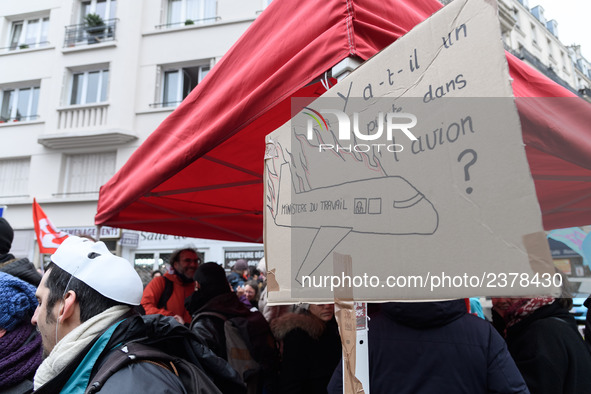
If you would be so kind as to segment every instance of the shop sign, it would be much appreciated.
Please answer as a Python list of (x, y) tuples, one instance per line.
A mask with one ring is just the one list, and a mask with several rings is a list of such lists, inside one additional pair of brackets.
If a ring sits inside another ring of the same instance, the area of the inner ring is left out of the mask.
[(139, 243), (139, 235), (138, 233), (128, 232), (124, 232), (120, 240), (120, 245), (122, 246), (137, 247)]
[(89, 236), (95, 239), (115, 239), (121, 237), (121, 229), (105, 226), (101, 228), (100, 237), (97, 237), (97, 227), (94, 226), (90, 227), (80, 227), (60, 228), (65, 232), (71, 235), (80, 236)]
[(248, 263), (249, 266), (256, 266), (264, 255), (264, 249), (258, 249), (256, 250), (225, 250), (224, 255), (224, 268), (229, 269), (233, 267), (237, 260), (241, 259), (245, 259)]

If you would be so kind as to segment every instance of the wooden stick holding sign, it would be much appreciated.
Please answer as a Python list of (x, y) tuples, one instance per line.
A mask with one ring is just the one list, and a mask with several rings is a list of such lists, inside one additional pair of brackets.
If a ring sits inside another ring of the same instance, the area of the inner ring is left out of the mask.
[[(369, 372), (368, 357), (362, 357), (365, 361), (365, 365), (357, 366), (357, 349), (359, 342), (357, 336), (357, 329), (356, 304), (353, 300), (353, 296), (352, 287), (347, 287), (341, 286), (334, 290), (335, 304), (335, 314), (340, 333), (343, 352), (343, 392), (346, 394), (355, 394), (362, 393), (369, 394)], [(350, 255), (342, 255), (338, 253), (333, 253), (334, 275), (351, 275), (352, 271), (352, 259)], [(366, 339), (361, 345), (365, 347), (364, 349), (358, 349), (362, 352), (368, 353), (368, 343)], [(365, 384), (363, 385), (356, 375), (360, 370), (364, 371), (362, 379)], [(364, 336), (367, 337), (367, 328)]]

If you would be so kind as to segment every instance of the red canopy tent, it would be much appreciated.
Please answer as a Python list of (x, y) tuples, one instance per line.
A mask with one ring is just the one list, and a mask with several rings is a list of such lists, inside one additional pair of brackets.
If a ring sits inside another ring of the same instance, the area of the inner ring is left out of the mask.
[[(310, 0), (290, 1), (274, 0), (201, 83), (136, 151), (114, 177), (101, 188), (95, 224), (203, 238), (262, 243), (264, 197), (263, 176), (264, 136), (291, 118), (291, 97), (317, 97), (326, 90), (317, 78), (348, 56), (366, 60), (401, 36), (443, 6), (437, 0)], [(591, 106), (512, 56), (507, 54), (515, 95), (519, 97), (570, 97), (562, 99), (526, 99), (518, 102), (528, 157), (547, 229), (591, 224)]]

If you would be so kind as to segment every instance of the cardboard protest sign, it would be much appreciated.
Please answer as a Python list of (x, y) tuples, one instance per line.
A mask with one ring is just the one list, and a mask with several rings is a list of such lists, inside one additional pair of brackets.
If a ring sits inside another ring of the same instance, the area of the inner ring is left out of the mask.
[[(353, 299), (360, 301), (379, 301), (399, 299), (434, 299), (497, 295), (530, 295), (555, 293), (562, 279), (554, 274), (551, 257), (542, 228), (541, 215), (522, 142), (519, 120), (514, 103), (494, 2), (482, 0), (456, 0), (365, 63), (267, 137), (265, 160), (265, 251), (269, 274), (269, 298), (271, 302), (332, 301), (334, 289), (343, 286), (352, 288)], [(332, 257), (335, 252), (352, 257), (352, 275), (346, 275)]]

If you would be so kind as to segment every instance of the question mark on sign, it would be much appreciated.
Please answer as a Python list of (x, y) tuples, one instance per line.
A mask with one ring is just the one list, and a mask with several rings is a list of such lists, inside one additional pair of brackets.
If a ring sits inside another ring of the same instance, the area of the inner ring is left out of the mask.
[[(467, 154), (471, 154), (472, 158), (469, 162), (464, 165), (464, 169), (465, 181), (469, 181), (470, 180), (469, 169), (472, 165), (474, 165), (477, 160), (477, 154), (474, 150), (470, 149), (467, 149), (460, 153), (458, 157), (458, 162), (461, 162), (462, 158)], [(470, 186), (466, 190), (467, 194), (471, 194), (473, 190)]]

